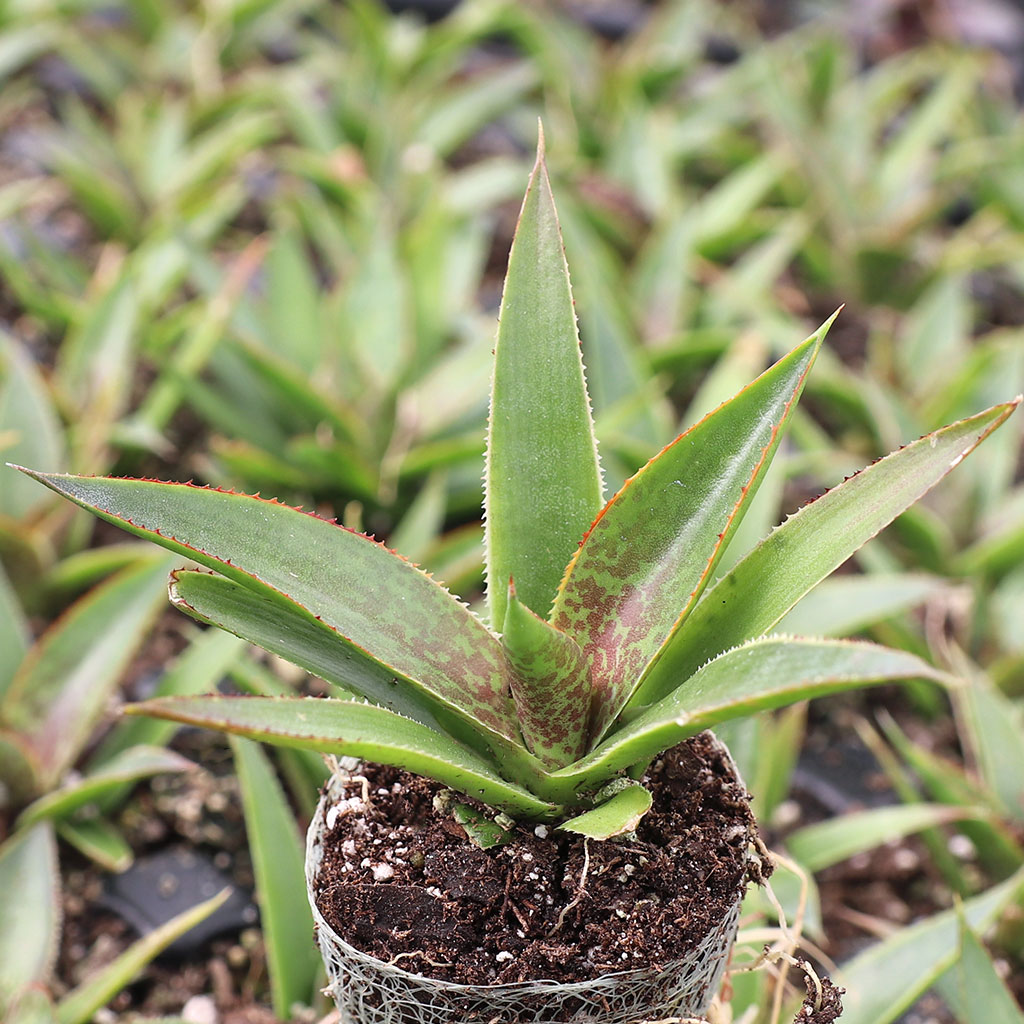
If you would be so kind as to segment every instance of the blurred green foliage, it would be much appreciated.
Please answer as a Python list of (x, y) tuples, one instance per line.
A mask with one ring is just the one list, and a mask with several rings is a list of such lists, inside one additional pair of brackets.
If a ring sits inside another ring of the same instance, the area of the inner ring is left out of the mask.
[[(743, 6), (666, 0), (646, 7), (635, 29), (609, 42), (558, 6), (474, 0), (433, 25), (364, 0), (317, 0), (9, 0), (0, 13), (0, 453), (8, 460), (76, 472), (133, 472), (253, 490), (328, 512), (399, 546), (462, 594), (482, 580), (478, 499), (490, 363), (501, 277), (540, 115), (546, 127), (606, 477), (612, 487), (845, 301), (787, 440), (731, 550), (737, 558), (786, 514), (869, 460), (940, 425), (1024, 391), (1024, 130), (1005, 58), (937, 37), (876, 60), (823, 21), (768, 38)], [(1008, 881), (1021, 866), (1021, 699), (1024, 695), (1024, 420), (1017, 416), (951, 477), (792, 612), (787, 630), (868, 636), (912, 651), (967, 679), (954, 709), (960, 733), (940, 758), (887, 718), (872, 742), (908, 807), (898, 822), (874, 822), (879, 837), (921, 828), (946, 900)], [(0, 677), (10, 680), (48, 619), (115, 570), (140, 572), (137, 548), (100, 546), (91, 522), (4, 470), (0, 492)], [(799, 708), (730, 737), (767, 823), (785, 800), (806, 716)], [(262, 693), (282, 684), (240, 651), (199, 650), (194, 663)], [(986, 912), (940, 920), (943, 962), (978, 957)], [(933, 692), (911, 691), (905, 699), (924, 722), (943, 723), (951, 710)], [(979, 851), (969, 870), (949, 854), (946, 810)], [(955, 1011), (971, 980), (951, 967), (941, 990)], [(298, 795), (317, 766), (278, 762)], [(736, 1018), (766, 992), (737, 980)], [(1004, 928), (1000, 954), (1024, 965), (1020, 942)], [(166, 693), (188, 684), (171, 669)]]

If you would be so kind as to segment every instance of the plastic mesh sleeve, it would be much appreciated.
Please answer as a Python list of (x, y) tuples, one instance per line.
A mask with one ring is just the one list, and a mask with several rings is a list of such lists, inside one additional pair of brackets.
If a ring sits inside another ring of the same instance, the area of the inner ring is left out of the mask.
[(431, 979), (370, 956), (347, 943), (330, 926), (319, 911), (314, 896), (322, 858), (326, 815), (333, 801), (331, 783), (321, 799), (307, 835), (306, 875), (317, 940), (328, 974), (327, 992), (335, 1000), (342, 1024), (536, 1024), (639, 1024), (671, 1017), (703, 1017), (719, 987), (736, 934), (743, 892), (741, 887), (730, 913), (685, 957), (660, 970), (640, 969), (605, 974), (591, 981), (568, 984), (546, 981), (486, 986), (472, 986)]

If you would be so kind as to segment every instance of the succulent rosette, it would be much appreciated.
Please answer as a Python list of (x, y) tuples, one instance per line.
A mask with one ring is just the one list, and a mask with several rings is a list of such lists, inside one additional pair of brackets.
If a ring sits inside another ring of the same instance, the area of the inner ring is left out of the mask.
[(170, 697), (132, 705), (126, 710), (217, 729), (270, 743), (391, 764), (440, 782), (516, 819), (552, 823), (600, 840), (631, 830), (651, 803), (639, 779), (652, 757), (719, 722), (827, 693), (888, 680), (947, 678), (915, 655), (869, 643), (771, 635), (771, 630), (800, 599), (942, 478), (1012, 413), (1019, 398), (938, 430), (883, 458), (796, 512), (716, 579), (719, 562), (765, 477), (832, 320), (733, 397), (666, 446), (609, 499), (605, 497), (566, 262), (541, 146), (511, 250), (496, 346), (486, 466), (486, 616), (481, 618), (437, 581), (373, 538), (271, 499), (180, 483), (25, 472), (101, 518), (199, 563), (172, 573), (169, 596), (179, 609), (295, 663), (337, 688), (329, 698), (219, 696)]

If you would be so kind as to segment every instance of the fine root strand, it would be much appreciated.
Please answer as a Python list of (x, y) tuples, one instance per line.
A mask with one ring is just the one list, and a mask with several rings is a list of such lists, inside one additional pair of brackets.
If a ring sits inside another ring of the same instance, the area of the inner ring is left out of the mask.
[(589, 869), (589, 838), (584, 838), (584, 862), (580, 878), (577, 895), (572, 901), (561, 910), (555, 925), (547, 935), (547, 939), (553, 937), (561, 928), (567, 914), (579, 904), (586, 893), (585, 885)]

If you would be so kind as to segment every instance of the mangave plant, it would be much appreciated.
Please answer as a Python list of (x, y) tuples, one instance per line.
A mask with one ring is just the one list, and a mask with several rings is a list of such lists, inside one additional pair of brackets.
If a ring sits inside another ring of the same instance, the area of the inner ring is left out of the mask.
[(638, 779), (658, 753), (716, 723), (810, 697), (883, 680), (946, 677), (914, 655), (866, 643), (767, 635), (799, 599), (943, 477), (1011, 414), (1019, 398), (943, 428), (885, 457), (796, 513), (716, 580), (716, 567), (764, 477), (832, 320), (734, 397), (675, 439), (605, 502), (568, 273), (541, 144), (510, 254), (496, 345), (485, 485), (487, 623), (416, 566), (374, 539), (273, 500), (182, 483), (27, 473), (102, 518), (179, 553), (208, 569), (173, 571), (170, 600), (189, 615), (237, 634), (345, 689), (346, 698), (200, 696), (150, 700), (127, 709), (278, 744), (388, 763), (427, 776), (519, 819), (550, 822), (597, 839), (631, 830), (651, 802)]

